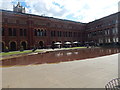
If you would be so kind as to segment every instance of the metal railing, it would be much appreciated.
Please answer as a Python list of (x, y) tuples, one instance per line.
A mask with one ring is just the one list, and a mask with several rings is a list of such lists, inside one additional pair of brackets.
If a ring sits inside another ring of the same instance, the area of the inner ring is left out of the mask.
[(120, 78), (115, 78), (117, 79), (114, 79), (109, 82), (105, 85), (106, 90), (120, 90)]

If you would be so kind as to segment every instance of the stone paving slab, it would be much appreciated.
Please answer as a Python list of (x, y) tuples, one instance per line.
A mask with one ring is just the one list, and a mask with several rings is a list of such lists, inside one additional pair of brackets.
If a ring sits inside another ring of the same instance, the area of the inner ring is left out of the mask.
[(47, 64), (37, 65), (33, 65), (18, 67), (13, 66), (13, 67), (6, 68), (2, 68), (2, 82), (3, 88), (104, 88), (105, 86), (110, 80), (118, 77), (118, 54), (113, 54), (115, 55), (103, 56), (105, 57), (94, 58), (90, 59), (73, 61), (67, 62), (63, 62), (56, 64)]

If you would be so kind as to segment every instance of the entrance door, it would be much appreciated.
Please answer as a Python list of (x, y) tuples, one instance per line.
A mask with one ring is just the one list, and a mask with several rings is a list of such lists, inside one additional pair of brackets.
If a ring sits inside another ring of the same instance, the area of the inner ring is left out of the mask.
[(39, 47), (42, 48), (43, 48), (44, 44), (43, 45), (43, 41), (40, 41), (39, 43)]
[(23, 46), (24, 50), (27, 49), (27, 45), (26, 42), (22, 42), (21, 45)]
[(16, 43), (15, 42), (11, 42), (10, 45), (10, 49), (11, 51), (15, 51), (16, 49)]
[(5, 46), (3, 42), (2, 43), (2, 52), (4, 52)]

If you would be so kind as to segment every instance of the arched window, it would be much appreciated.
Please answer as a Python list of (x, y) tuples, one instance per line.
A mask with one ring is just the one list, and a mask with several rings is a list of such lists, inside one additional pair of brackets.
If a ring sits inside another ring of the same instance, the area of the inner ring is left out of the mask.
[(37, 36), (37, 30), (35, 28), (34, 32), (34, 36)]
[(40, 36), (40, 29), (38, 29), (37, 34), (37, 36)]
[(43, 30), (41, 30), (41, 32), (40, 36), (43, 36), (44, 34)]
[(47, 36), (46, 31), (45, 29), (44, 32), (44, 36)]

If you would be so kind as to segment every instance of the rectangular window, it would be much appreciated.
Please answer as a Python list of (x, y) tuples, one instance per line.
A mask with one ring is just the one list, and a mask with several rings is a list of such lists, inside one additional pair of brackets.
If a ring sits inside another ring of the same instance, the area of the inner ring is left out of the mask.
[(68, 37), (70, 37), (70, 32), (68, 32)]
[(108, 39), (106, 37), (105, 40), (106, 44), (108, 41)]
[(51, 37), (55, 36), (53, 35), (53, 31), (51, 31)]
[(109, 36), (110, 32), (108, 29), (108, 34)]
[(116, 38), (116, 42), (119, 42), (119, 38), (117, 36)]
[(27, 36), (27, 30), (25, 29), (20, 29), (20, 34), (19, 32), (20, 36)]
[(2, 32), (2, 36), (4, 36), (4, 28), (2, 28), (4, 27), (0, 28), (1, 30), (0, 31), (2, 31), (1, 34)]
[(115, 31), (117, 35), (118, 33), (118, 28), (115, 28)]
[(22, 34), (23, 30), (21, 28), (20, 31), (20, 36), (23, 36), (23, 32)]
[(8, 29), (9, 35), (10, 36), (12, 36), (12, 28), (10, 28)]
[(59, 31), (57, 31), (57, 35), (59, 38), (60, 34)]
[(2, 35), (3, 37), (2, 32), (2, 28), (0, 26), (0, 37)]
[(112, 42), (111, 41), (109, 37), (108, 39), (108, 43)]
[(16, 36), (16, 29), (14, 27), (12, 34), (12, 36)]
[(25, 28), (24, 31), (24, 36), (27, 36), (27, 32)]
[(71, 38), (72, 36), (72, 31), (71, 33)]
[(63, 32), (63, 37), (65, 37), (65, 32)]
[(105, 35), (107, 35), (107, 31), (105, 31)]
[(75, 36), (75, 31), (73, 34), (74, 38)]
[(62, 32), (60, 30), (59, 35), (60, 33), (60, 38), (62, 36)]
[(103, 43), (103, 39), (101, 38), (99, 38), (99, 43)]
[(118, 34), (118, 29), (117, 28), (113, 28), (112, 31), (113, 36), (114, 35)]
[(55, 37), (56, 36), (56, 32), (54, 30), (53, 32), (53, 36)]
[(67, 32), (65, 32), (65, 37), (68, 37)]

